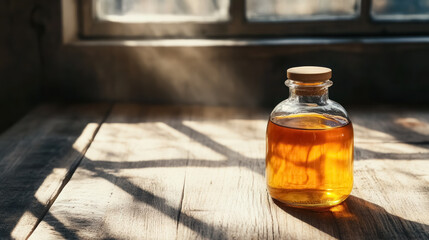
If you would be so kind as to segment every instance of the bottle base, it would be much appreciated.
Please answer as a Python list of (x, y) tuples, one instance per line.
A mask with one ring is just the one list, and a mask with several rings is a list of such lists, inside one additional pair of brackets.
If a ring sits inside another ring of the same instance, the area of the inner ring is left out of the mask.
[(268, 187), (269, 192), (271, 197), (276, 200), (287, 206), (291, 207), (308, 209), (317, 210), (324, 210), (339, 204), (346, 200), (350, 193), (350, 191), (342, 191), (327, 189), (329, 190), (309, 189), (298, 190), (280, 189), (272, 188)]

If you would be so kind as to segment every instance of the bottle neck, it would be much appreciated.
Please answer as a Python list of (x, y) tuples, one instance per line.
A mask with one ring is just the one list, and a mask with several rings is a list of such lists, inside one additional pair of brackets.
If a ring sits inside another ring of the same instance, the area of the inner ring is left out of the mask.
[(307, 83), (297, 82), (292, 80), (288, 80), (284, 83), (289, 87), (289, 100), (299, 103), (305, 103), (321, 105), (325, 105), (329, 99), (328, 89), (333, 83), (329, 80), (317, 83)]

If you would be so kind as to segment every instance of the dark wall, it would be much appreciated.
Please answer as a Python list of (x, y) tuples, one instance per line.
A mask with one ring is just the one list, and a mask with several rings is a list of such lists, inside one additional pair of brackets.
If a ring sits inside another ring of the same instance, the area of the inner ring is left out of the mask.
[(293, 66), (306, 65), (320, 65), (332, 68), (334, 85), (330, 89), (331, 98), (347, 105), (356, 104), (429, 104), (429, 97), (425, 94), (429, 89), (429, 59), (429, 43), (395, 44), (356, 44), (308, 45), (292, 45), (232, 47), (159, 47), (141, 46), (137, 47), (117, 46), (66, 46), (51, 60), (49, 67), (48, 87), (57, 99), (88, 100), (140, 101), (153, 103), (198, 104), (252, 106), (271, 106), (288, 96), (288, 89), (282, 84), (286, 78), (286, 69)]
[(28, 0), (4, 0), (0, 2), (0, 112), (2, 113), (0, 119), (0, 131), (2, 131), (18, 119), (36, 104), (39, 99), (40, 95), (41, 63), (38, 44), (38, 34), (36, 29), (32, 23), (32, 14), (35, 8), (34, 1)]
[[(257, 46), (254, 41), (252, 46), (180, 46), (180, 43), (164, 46), (154, 43), (112, 41), (108, 39), (89, 39), (63, 45), (61, 38), (61, 18), (59, 1), (44, 0), (46, 16), (50, 16), (43, 41), (46, 75), (45, 96), (52, 100), (91, 101), (138, 101), (147, 103), (184, 104), (234, 105), (243, 106), (264, 106), (271, 107), (288, 96), (288, 89), (283, 85), (288, 67), (303, 65), (319, 65), (333, 68), (334, 84), (330, 92), (331, 98), (346, 105), (359, 104), (407, 104), (420, 105), (429, 104), (429, 97), (425, 94), (429, 89), (429, 59), (429, 38), (422, 36), (415, 38), (411, 36), (401, 36), (409, 43), (387, 39), (389, 43), (377, 40), (368, 41), (372, 36), (358, 36), (352, 39), (346, 36), (330, 38), (337, 42), (332, 44), (325, 40), (313, 44), (307, 44), (303, 41), (281, 41), (269, 46)], [(338, 41), (338, 39), (349, 39), (348, 43)]]

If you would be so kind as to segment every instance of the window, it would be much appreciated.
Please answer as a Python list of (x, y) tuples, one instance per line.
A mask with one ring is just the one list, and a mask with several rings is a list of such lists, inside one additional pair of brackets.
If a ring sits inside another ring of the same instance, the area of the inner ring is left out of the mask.
[(246, 7), (246, 14), (249, 21), (278, 21), (311, 20), (326, 20), (330, 19), (335, 20), (341, 19), (354, 18), (359, 15), (359, 2), (356, 0), (342, 0), (338, 1), (326, 0), (270, 0), (266, 1), (254, 0), (248, 0)]
[(102, 21), (121, 22), (135, 22), (133, 23), (155, 22), (215, 22), (228, 20), (228, 16), (229, 0), (200, 0), (196, 1), (182, 0), (166, 0), (162, 1), (156, 0), (147, 0), (143, 1), (131, 0), (94, 0), (96, 18)]
[(429, 20), (429, 0), (408, 0), (404, 1), (398, 0), (374, 0), (372, 3), (372, 11), (371, 13), (373, 17), (378, 20), (394, 20), (398, 21), (421, 20)]
[(85, 38), (101, 38), (108, 37), (132, 39), (181, 38), (230, 38), (320, 36), (378, 36), (410, 34), (419, 35), (429, 33), (428, 21), (429, 17), (429, 0), (299, 0), (161, 0), (89, 0), (81, 2), (81, 36)]

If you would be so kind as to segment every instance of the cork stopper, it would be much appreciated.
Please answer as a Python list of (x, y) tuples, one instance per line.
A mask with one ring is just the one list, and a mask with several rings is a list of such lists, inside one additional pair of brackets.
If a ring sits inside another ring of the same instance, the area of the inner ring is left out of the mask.
[(300, 82), (309, 83), (313, 83), (320, 82), (328, 80), (332, 77), (332, 71), (330, 68), (315, 66), (299, 66), (301, 67), (297, 67), (289, 68), (287, 71), (287, 78), (291, 80)]

